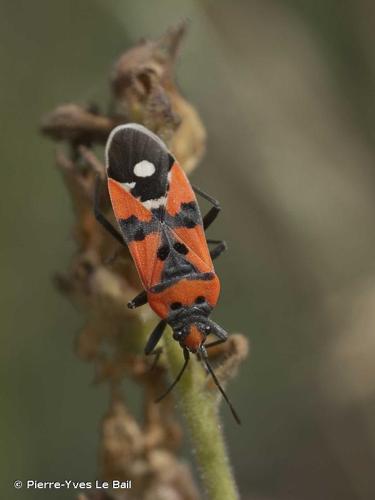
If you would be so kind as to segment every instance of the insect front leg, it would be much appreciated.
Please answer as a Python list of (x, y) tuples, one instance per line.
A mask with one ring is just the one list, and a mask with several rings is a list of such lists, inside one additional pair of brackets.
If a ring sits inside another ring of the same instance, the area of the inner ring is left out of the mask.
[(218, 340), (211, 342), (207, 344), (205, 344), (205, 348), (207, 349), (211, 347), (213, 347), (220, 344), (224, 343), (227, 339), (218, 339)]
[(145, 347), (144, 351), (146, 356), (153, 355), (155, 356), (154, 360), (151, 366), (150, 371), (152, 371), (156, 366), (161, 355), (163, 351), (162, 347), (156, 348), (156, 346), (165, 330), (167, 324), (165, 320), (161, 320), (156, 326), (149, 338)]
[[(207, 343), (209, 344), (204, 344), (205, 349), (207, 350), (208, 348), (216, 346), (225, 342), (227, 339), (222, 338), (212, 342)], [(198, 360), (201, 361), (201, 355), (198, 351), (197, 356)], [(206, 367), (206, 371), (208, 374), (208, 371)]]
[(228, 339), (228, 334), (225, 330), (215, 323), (211, 321), (211, 331), (210, 333), (219, 339), (204, 345), (205, 349), (218, 345), (224, 342)]
[[(210, 332), (217, 337), (219, 337), (218, 340), (213, 341), (203, 345), (206, 350), (209, 348), (223, 343), (227, 340), (228, 336), (228, 335), (224, 330), (220, 331), (214, 329)], [(200, 361), (202, 360), (200, 351), (199, 353), (198, 351), (197, 356), (198, 360)], [(206, 373), (207, 371), (207, 366), (206, 368)]]
[(144, 350), (145, 355), (147, 356), (152, 354), (155, 353), (155, 348), (164, 332), (167, 325), (167, 323), (165, 320), (161, 320), (156, 326), (150, 335), (145, 347)]

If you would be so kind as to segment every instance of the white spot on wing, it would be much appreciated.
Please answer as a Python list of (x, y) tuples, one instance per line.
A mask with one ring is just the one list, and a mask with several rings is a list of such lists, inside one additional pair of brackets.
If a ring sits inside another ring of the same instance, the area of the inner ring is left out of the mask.
[(134, 173), (137, 177), (141, 177), (143, 178), (148, 177), (154, 174), (155, 170), (155, 168), (154, 164), (146, 160), (142, 160), (142, 161), (136, 164), (133, 169)]
[(151, 200), (147, 200), (143, 202), (142, 202), (145, 207), (150, 210), (159, 208), (160, 206), (164, 206), (166, 203), (166, 196), (159, 197), (161, 198)]
[(120, 183), (125, 189), (125, 190), (129, 192), (131, 189), (135, 187), (136, 183), (135, 182), (131, 182), (129, 183)]

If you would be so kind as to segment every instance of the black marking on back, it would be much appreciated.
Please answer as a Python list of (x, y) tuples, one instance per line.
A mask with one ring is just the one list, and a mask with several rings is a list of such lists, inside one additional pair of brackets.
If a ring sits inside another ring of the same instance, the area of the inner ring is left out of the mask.
[(146, 235), (144, 229), (141, 227), (140, 227), (135, 231), (134, 236), (134, 240), (137, 241), (141, 241), (145, 239)]
[(163, 282), (177, 277), (181, 278), (197, 272), (195, 266), (188, 261), (181, 253), (179, 253), (172, 247), (165, 261), (164, 266), (161, 277), (161, 281)]
[(157, 256), (164, 264), (161, 276), (161, 281), (169, 280), (176, 277), (182, 277), (197, 271), (194, 265), (193, 265), (184, 257), (190, 252), (186, 246), (186, 245), (176, 239), (176, 236), (166, 224), (161, 224), (161, 243), (157, 252)]
[(176, 250), (179, 254), (186, 255), (189, 251), (185, 244), (178, 241), (173, 246), (174, 250)]
[(202, 220), (199, 208), (195, 200), (187, 203), (181, 203), (180, 210), (174, 217), (167, 213), (166, 212), (165, 217), (165, 224), (172, 228), (177, 227), (193, 228), (197, 225), (202, 225)]
[[(130, 189), (131, 194), (142, 202), (149, 200), (154, 200), (166, 195), (168, 188), (168, 174), (175, 160), (168, 151), (151, 136), (135, 128), (129, 127), (125, 127), (118, 130), (113, 136), (108, 149), (108, 176), (121, 183), (135, 183), (134, 187)], [(144, 160), (151, 162), (155, 168), (155, 172), (151, 175), (147, 177), (139, 177), (134, 174), (134, 166)]]
[(168, 256), (170, 252), (170, 248), (168, 244), (163, 244), (163, 245), (159, 247), (157, 253), (157, 257), (162, 261), (164, 261)]
[[(150, 292), (154, 293), (158, 293), (166, 289), (181, 280), (181, 276), (177, 276), (170, 279), (157, 284), (150, 288)], [(196, 280), (205, 281), (209, 281), (215, 279), (215, 273), (212, 272), (198, 273), (195, 272), (190, 274), (183, 277), (185, 279), (192, 281)]]
[[(149, 222), (141, 221), (135, 216), (133, 215), (126, 219), (120, 219), (119, 222), (126, 243), (143, 240), (148, 234), (154, 233), (160, 231), (163, 226), (172, 229), (180, 227), (194, 228), (197, 225), (201, 225), (202, 221), (198, 205), (194, 202), (181, 204), (181, 210), (174, 216), (164, 212), (161, 208), (151, 210), (153, 217)], [(185, 254), (187, 249), (186, 246), (181, 243), (178, 244), (180, 250), (176, 249), (178, 253)], [(165, 224), (161, 225), (162, 221)]]
[(133, 215), (128, 218), (119, 220), (120, 229), (127, 244), (133, 241), (141, 241), (145, 239), (148, 234), (155, 233), (160, 231), (160, 223), (155, 219), (153, 219), (149, 222), (140, 221), (136, 216)]

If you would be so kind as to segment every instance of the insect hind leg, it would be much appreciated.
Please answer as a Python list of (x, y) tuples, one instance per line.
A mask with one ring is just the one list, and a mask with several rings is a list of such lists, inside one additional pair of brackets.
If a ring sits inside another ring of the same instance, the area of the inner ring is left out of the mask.
[(101, 183), (100, 176), (98, 174), (96, 181), (94, 196), (94, 204), (93, 202), (94, 210), (94, 214), (97, 221), (117, 240), (121, 245), (126, 246), (126, 245), (121, 234), (111, 223), (105, 216), (102, 212), (100, 208)]
[(223, 240), (215, 240), (207, 239), (207, 243), (210, 244), (216, 244), (216, 246), (210, 250), (210, 255), (212, 260), (214, 260), (218, 258), (223, 252), (227, 250), (227, 245), (225, 241)]
[(105, 168), (90, 149), (82, 145), (79, 148), (79, 152), (97, 175), (95, 183), (94, 193), (93, 208), (95, 217), (98, 222), (122, 245), (126, 246), (121, 234), (111, 223), (105, 216), (102, 212), (100, 208), (101, 190), (101, 181), (103, 177)]

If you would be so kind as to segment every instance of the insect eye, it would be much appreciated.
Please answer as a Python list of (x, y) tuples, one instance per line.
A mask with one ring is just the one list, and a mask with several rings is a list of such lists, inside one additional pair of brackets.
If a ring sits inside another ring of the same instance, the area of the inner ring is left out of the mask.
[(205, 302), (205, 297), (201, 296), (199, 296), (195, 299), (195, 303), (197, 304), (201, 304)]
[(173, 333), (173, 339), (176, 340), (180, 340), (181, 336), (182, 338), (182, 333), (181, 331), (177, 331)]
[(173, 302), (170, 306), (171, 309), (174, 310), (180, 309), (182, 307), (182, 303), (180, 302)]

